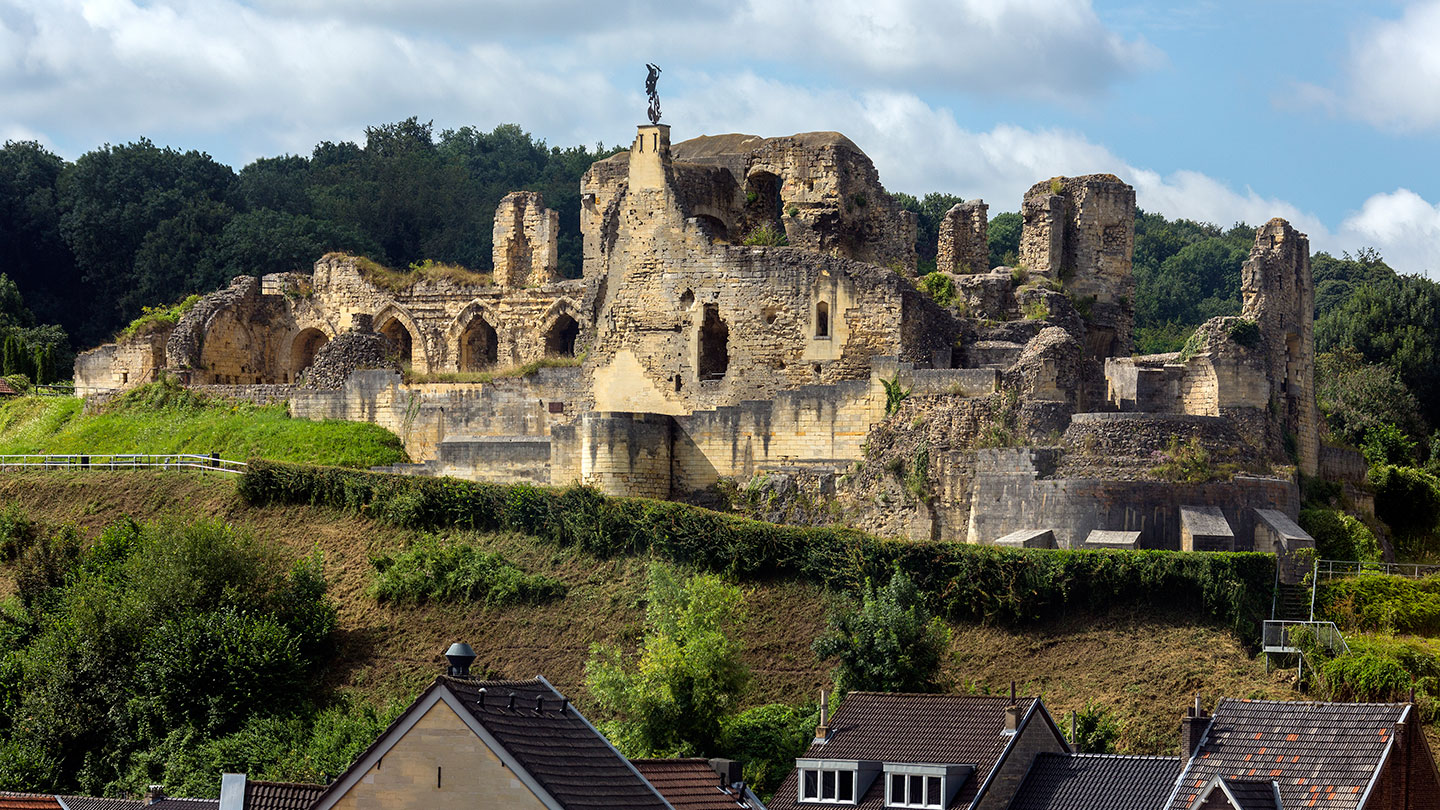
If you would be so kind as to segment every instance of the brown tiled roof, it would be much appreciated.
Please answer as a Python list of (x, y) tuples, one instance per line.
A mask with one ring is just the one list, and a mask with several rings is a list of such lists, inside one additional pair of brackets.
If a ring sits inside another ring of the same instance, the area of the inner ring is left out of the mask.
[(74, 796), (61, 796), (60, 799), (72, 810), (138, 810), (143, 806), (143, 802), (136, 800), (109, 798)]
[[(829, 741), (813, 743), (803, 756), (807, 758), (842, 760), (863, 760), (898, 763), (972, 765), (975, 770), (952, 801), (951, 808), (968, 808), (1013, 737), (1003, 733), (1006, 708), (1012, 702), (1005, 696), (853, 692), (846, 696), (830, 723)], [(797, 774), (792, 770), (769, 804), (770, 810), (788, 809), (797, 807)], [(1022, 719), (1035, 710), (1031, 722), (1047, 723), (1053, 730), (1053, 722), (1035, 698), (1021, 698), (1017, 701)], [(884, 779), (876, 779), (857, 805), (863, 809), (884, 807)]]
[[(480, 723), (540, 786), (568, 810), (623, 807), (633, 810), (669, 810), (664, 800), (579, 712), (543, 679), (480, 681), (439, 676), (347, 770), (315, 799), (316, 803), (329, 798), (361, 762), (365, 761), (420, 703), (438, 689), (448, 689), (476, 721)], [(536, 710), (536, 697), (543, 698), (543, 709)]]
[(19, 393), (15, 388), (2, 378), (0, 378), (0, 395), (18, 395)]
[(1188, 810), (1211, 780), (1217, 777), (1237, 780), (1276, 781), (1284, 807), (1320, 810), (1355, 810), (1380, 768), (1393, 739), (1395, 724), (1405, 718), (1409, 707), (1404, 704), (1360, 704), (1260, 701), (1222, 699), (1196, 755), (1189, 761), (1170, 805), (1171, 810)]
[(219, 799), (205, 799), (166, 797), (146, 805), (141, 803), (144, 810), (219, 810)]
[(1170, 796), (1184, 763), (1179, 757), (1125, 756), (1047, 753), (1036, 755), (1008, 810), (1161, 810)]
[(307, 810), (311, 805), (327, 788), (323, 785), (264, 781), (247, 779), (245, 783), (244, 810)]
[(722, 783), (722, 778), (705, 758), (677, 758), (673, 759), (637, 759), (631, 761), (640, 772), (676, 810), (734, 810), (747, 806), (735, 792)]
[(11, 793), (0, 793), (0, 810), (61, 810), (61, 806), (53, 795), (43, 794)]

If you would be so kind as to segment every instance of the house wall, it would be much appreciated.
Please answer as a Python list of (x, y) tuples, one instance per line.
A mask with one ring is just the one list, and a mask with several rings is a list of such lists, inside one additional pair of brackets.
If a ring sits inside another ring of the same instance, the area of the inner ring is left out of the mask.
[(471, 810), (476, 807), (524, 810), (542, 810), (546, 807), (501, 761), (444, 701), (437, 703), (387, 752), (385, 756), (335, 803), (336, 810)]
[[(1413, 722), (1400, 725), (1401, 730), (1397, 734), (1397, 743), (1376, 782), (1369, 799), (1361, 810), (1440, 810), (1440, 777), (1437, 773), (1435, 762), (1422, 728)], [(1409, 716), (1416, 716), (1413, 708)]]

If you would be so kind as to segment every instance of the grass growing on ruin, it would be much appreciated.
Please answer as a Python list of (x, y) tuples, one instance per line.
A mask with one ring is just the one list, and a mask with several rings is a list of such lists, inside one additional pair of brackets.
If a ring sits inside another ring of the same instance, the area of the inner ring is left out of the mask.
[(284, 405), (257, 406), (252, 404), (211, 401), (196, 397), (155, 397), (148, 385), (99, 414), (84, 414), (81, 399), (64, 397), (17, 397), (0, 405), (0, 454), (219, 453), (223, 458), (237, 460), (260, 458), (300, 461), (324, 459), (323, 463), (349, 467), (364, 467), (408, 461), (399, 437), (374, 424), (330, 420), (318, 422), (290, 418)]
[(379, 288), (396, 293), (404, 292), (420, 281), (443, 281), (466, 286), (491, 286), (494, 282), (492, 274), (479, 272), (457, 265), (442, 263), (427, 259), (422, 262), (413, 263), (405, 270), (399, 270), (385, 266), (365, 257), (355, 257), (356, 265), (365, 279)]
[(404, 370), (404, 382), (409, 383), (489, 383), (501, 378), (525, 377), (536, 373), (543, 368), (565, 368), (578, 367), (583, 364), (585, 356), (583, 353), (573, 356), (547, 357), (524, 364), (474, 372), (433, 372), (425, 374), (416, 373), (407, 366)]
[(142, 307), (142, 315), (134, 320), (117, 334), (116, 339), (121, 340), (175, 326), (183, 315), (189, 311), (200, 299), (199, 295), (192, 294), (176, 304), (169, 306)]

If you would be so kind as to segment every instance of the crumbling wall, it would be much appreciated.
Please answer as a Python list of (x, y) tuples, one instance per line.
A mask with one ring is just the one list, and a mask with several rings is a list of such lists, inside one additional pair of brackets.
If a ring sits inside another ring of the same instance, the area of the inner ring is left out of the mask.
[(518, 191), (507, 194), (496, 208), (493, 231), (493, 259), (494, 277), (499, 285), (511, 287), (541, 286), (558, 280), (558, 212), (545, 208), (542, 194), (530, 191)]
[(171, 331), (168, 327), (133, 335), (79, 354), (74, 362), (74, 379), (77, 396), (84, 397), (127, 388), (157, 379), (161, 369), (165, 368), (165, 347)]
[(987, 216), (988, 206), (978, 199), (955, 204), (940, 221), (937, 251), (937, 270), (962, 274), (989, 272), (988, 223)]
[(1284, 219), (1274, 218), (1257, 231), (1254, 246), (1241, 271), (1242, 317), (1257, 324), (1272, 399), (1279, 411), (1278, 418), (1284, 434), (1292, 437), (1301, 472), (1314, 476), (1319, 470), (1320, 423), (1314, 388), (1314, 293), (1307, 236), (1294, 230)]

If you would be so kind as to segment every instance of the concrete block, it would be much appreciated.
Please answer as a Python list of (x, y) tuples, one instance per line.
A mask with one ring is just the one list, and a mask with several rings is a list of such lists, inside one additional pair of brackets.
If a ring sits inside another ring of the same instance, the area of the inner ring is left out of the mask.
[(1101, 530), (1097, 529), (1089, 532), (1080, 547), (1087, 549), (1107, 549), (1130, 550), (1140, 549), (1141, 531), (1123, 531)]
[(1235, 536), (1222, 510), (1215, 506), (1182, 506), (1180, 507), (1181, 529), (1181, 550), (1186, 551), (1235, 551)]
[(1024, 529), (1012, 532), (994, 541), (994, 545), (1016, 548), (1045, 548), (1052, 549), (1057, 548), (1054, 532), (1049, 529)]

